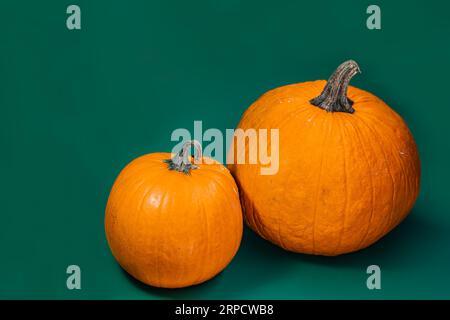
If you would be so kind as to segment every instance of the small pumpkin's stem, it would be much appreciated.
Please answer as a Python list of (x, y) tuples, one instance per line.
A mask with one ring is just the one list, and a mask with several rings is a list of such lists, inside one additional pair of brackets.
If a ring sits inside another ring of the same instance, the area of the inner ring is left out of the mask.
[(321, 94), (315, 98), (310, 100), (310, 103), (329, 112), (341, 112), (354, 113), (353, 105), (353, 101), (347, 97), (347, 91), (350, 80), (356, 74), (361, 72), (357, 63), (352, 60), (348, 60), (340, 65), (331, 76)]
[(168, 170), (175, 170), (189, 175), (190, 171), (198, 168), (198, 166), (190, 162), (190, 149), (192, 145), (196, 151), (196, 155), (194, 158), (194, 163), (202, 158), (202, 150), (201, 146), (199, 142), (195, 140), (190, 140), (185, 143), (180, 151), (171, 159), (166, 159), (162, 162), (168, 163)]

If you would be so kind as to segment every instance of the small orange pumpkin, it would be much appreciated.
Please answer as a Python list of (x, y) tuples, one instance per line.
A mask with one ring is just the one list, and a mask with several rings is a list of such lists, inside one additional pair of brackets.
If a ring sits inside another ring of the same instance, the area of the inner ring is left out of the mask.
[[(279, 129), (279, 169), (276, 175), (260, 175), (261, 164), (231, 164), (229, 167), (239, 186), (244, 214), (247, 224), (262, 237), (287, 250), (311, 254), (333, 256), (358, 250), (373, 244), (400, 223), (412, 209), (419, 192), (420, 165), (418, 153), (414, 139), (402, 118), (381, 100), (372, 94), (348, 85), (350, 80), (360, 69), (355, 61), (347, 61), (340, 66), (327, 82), (322, 80), (289, 85), (277, 88), (266, 93), (253, 103), (243, 115), (238, 127), (242, 129)], [(249, 148), (254, 152), (255, 148), (246, 141), (242, 148), (232, 143), (232, 153), (245, 152), (248, 159)]]
[[(203, 282), (213, 277), (225, 268), (237, 252), (241, 240), (243, 227), (242, 214), (237, 187), (228, 169), (213, 159), (201, 157), (201, 148), (198, 142), (190, 141), (172, 158), (170, 153), (156, 153), (145, 155), (136, 159), (126, 166), (115, 181), (108, 200), (105, 217), (105, 228), (107, 240), (114, 256), (120, 265), (130, 274), (137, 279), (152, 286), (170, 288), (185, 287)], [(192, 164), (189, 152), (192, 144), (197, 150), (196, 164)]]

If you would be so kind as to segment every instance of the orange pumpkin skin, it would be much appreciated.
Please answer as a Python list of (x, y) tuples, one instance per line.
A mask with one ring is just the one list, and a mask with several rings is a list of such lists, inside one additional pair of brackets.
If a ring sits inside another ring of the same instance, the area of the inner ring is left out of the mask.
[(237, 187), (227, 168), (212, 159), (204, 158), (214, 163), (201, 165), (189, 174), (169, 170), (163, 160), (172, 158), (170, 153), (154, 153), (137, 158), (125, 167), (114, 183), (107, 204), (105, 218), (105, 228), (107, 240), (114, 256), (120, 265), (130, 274), (137, 279), (152, 286), (170, 288), (185, 287), (203, 282), (213, 277), (225, 268), (237, 252), (242, 236), (243, 222)]
[[(308, 102), (320, 94), (325, 87), (326, 81), (320, 80), (279, 87), (266, 93), (253, 103), (243, 115), (238, 127), (244, 129), (279, 129), (279, 169), (276, 175), (260, 175), (261, 164), (233, 164), (228, 165), (238, 184), (245, 219), (247, 224), (262, 237), (287, 250), (302, 253), (331, 256), (357, 251), (374, 243), (400, 223), (412, 209), (419, 192), (420, 165), (418, 153), (414, 139), (401, 117), (382, 101), (372, 94), (354, 87), (348, 87), (348, 96), (353, 102), (354, 113), (338, 112), (328, 112)], [(246, 152), (246, 158), (251, 147), (247, 141), (243, 150), (237, 150), (237, 144), (232, 144), (232, 152)]]

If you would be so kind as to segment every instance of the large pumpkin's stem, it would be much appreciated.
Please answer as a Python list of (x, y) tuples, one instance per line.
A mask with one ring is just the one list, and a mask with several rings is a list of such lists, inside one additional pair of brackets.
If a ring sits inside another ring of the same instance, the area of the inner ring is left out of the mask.
[(352, 60), (348, 60), (340, 65), (331, 76), (321, 94), (315, 98), (310, 100), (310, 103), (329, 112), (343, 112), (352, 113), (355, 111), (352, 106), (354, 102), (347, 97), (347, 91), (350, 80), (356, 74), (361, 72), (357, 63)]
[(195, 140), (190, 140), (185, 143), (180, 151), (171, 159), (162, 160), (168, 164), (168, 170), (174, 170), (185, 173), (185, 174), (189, 174), (191, 170), (199, 168), (198, 166), (190, 162), (190, 149), (192, 145), (196, 151), (196, 155), (194, 158), (194, 162), (200, 160), (202, 157), (202, 150), (201, 146), (199, 142)]

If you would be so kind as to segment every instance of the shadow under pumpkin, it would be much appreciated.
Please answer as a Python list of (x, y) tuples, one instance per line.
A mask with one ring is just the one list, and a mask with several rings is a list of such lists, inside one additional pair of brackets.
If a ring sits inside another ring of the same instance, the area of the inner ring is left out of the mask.
[(123, 274), (133, 286), (158, 298), (181, 299), (207, 299), (211, 294), (213, 298), (234, 296), (232, 292), (224, 292), (220, 284), (226, 282), (228, 287), (232, 287), (241, 292), (245, 290), (252, 290), (280, 277), (284, 277), (288, 271), (294, 267), (300, 271), (299, 264), (330, 266), (337, 269), (353, 269), (364, 277), (367, 266), (378, 263), (383, 265), (383, 270), (407, 270), (409, 265), (420, 259), (428, 259), (424, 253), (434, 247), (434, 243), (441, 241), (438, 237), (445, 236), (447, 231), (442, 229), (443, 227), (427, 219), (428, 213), (421, 207), (416, 207), (406, 219), (387, 235), (371, 246), (360, 251), (335, 257), (317, 256), (294, 253), (286, 251), (257, 236), (254, 232), (247, 227), (244, 228), (244, 234), (239, 251), (234, 259), (226, 269), (214, 278), (202, 284), (180, 289), (167, 289), (148, 286), (135, 279), (122, 270)]

